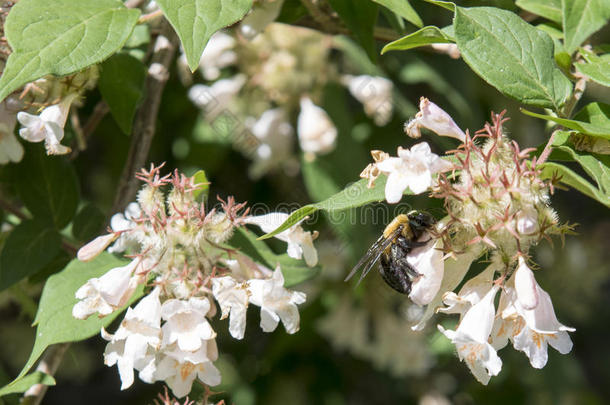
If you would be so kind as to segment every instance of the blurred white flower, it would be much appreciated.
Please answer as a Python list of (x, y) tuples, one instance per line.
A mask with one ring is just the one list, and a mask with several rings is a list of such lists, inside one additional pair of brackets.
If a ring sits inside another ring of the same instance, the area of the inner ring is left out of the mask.
[(221, 319), (226, 319), (229, 315), (229, 331), (232, 337), (239, 339), (243, 339), (246, 326), (246, 316), (249, 296), (248, 289), (248, 282), (240, 283), (230, 276), (216, 277), (212, 279), (212, 289), (214, 297), (218, 302), (221, 308)]
[(393, 107), (392, 99), (393, 83), (384, 77), (365, 75), (356, 76), (346, 75), (342, 77), (342, 81), (348, 88), (350, 92), (357, 100), (363, 104), (365, 112), (368, 116), (373, 118), (376, 124), (380, 126), (386, 125), (389, 121), (392, 115)]
[(315, 154), (322, 154), (330, 152), (334, 149), (337, 136), (337, 130), (327, 113), (321, 108), (313, 103), (311, 99), (307, 97), (302, 97), (300, 103), (300, 112), (298, 117), (297, 130), (300, 146), (303, 151)]
[(398, 157), (389, 157), (375, 164), (377, 168), (388, 176), (385, 189), (385, 195), (388, 203), (398, 203), (402, 197), (404, 191), (408, 188), (415, 194), (419, 194), (427, 190), (432, 184), (432, 174), (452, 169), (452, 165), (435, 154), (432, 153), (430, 148), (426, 141), (413, 146), (410, 150), (398, 147)]
[[(421, 274), (413, 281), (409, 298), (416, 304), (421, 306), (426, 305), (431, 302), (436, 295), (441, 285), (444, 274), (444, 267), (443, 252), (439, 249), (441, 244), (439, 240), (435, 243), (428, 243), (426, 246), (414, 248), (407, 257), (408, 263)], [(431, 239), (431, 235), (426, 233), (420, 237), (419, 242)]]
[(189, 89), (188, 96), (194, 104), (205, 112), (207, 118), (212, 121), (228, 109), (231, 104), (235, 96), (240, 90), (246, 82), (246, 76), (241, 73), (231, 78), (218, 80), (210, 86), (199, 84), (193, 86)]
[(300, 318), (297, 305), (305, 302), (306, 296), (303, 292), (291, 291), (284, 288), (284, 279), (279, 265), (274, 272), (272, 277), (268, 279), (254, 279), (249, 281), (250, 303), (261, 307), (261, 319), (260, 326), (264, 332), (271, 332), (275, 330), (280, 320), (289, 334), (296, 333), (299, 329), (299, 322)]
[(10, 96), (0, 104), (0, 164), (5, 164), (11, 162), (19, 162), (23, 157), (24, 151), (23, 147), (14, 134), (14, 130), (16, 126), (17, 118), (16, 119), (17, 113), (21, 107), (21, 103), (18, 98)]
[[(287, 252), (290, 257), (297, 259), (304, 257), (306, 264), (311, 267), (316, 265), (318, 261), (317, 252), (313, 244), (313, 238), (312, 233), (304, 230), (299, 224), (302, 220), (289, 228), (273, 236), (288, 243)], [(259, 226), (263, 232), (268, 233), (272, 232), (285, 222), (289, 215), (285, 213), (276, 212), (258, 216), (252, 216), (244, 218), (243, 223), (252, 224)]]
[(495, 349), (489, 344), (488, 340), (493, 326), (495, 313), (494, 300), (499, 287), (494, 285), (479, 302), (471, 307), (465, 314), (456, 330), (445, 330), (442, 326), (438, 325), (439, 330), (455, 344), (460, 360), (465, 361), (471, 371), (477, 380), (486, 386), (489, 381), (491, 376), (497, 375), (501, 370), (502, 362), (498, 356)]
[(59, 104), (52, 105), (43, 109), (40, 115), (34, 115), (22, 111), (17, 114), (17, 119), (23, 127), (19, 131), (20, 136), (24, 139), (30, 142), (38, 142), (45, 141), (45, 147), (48, 155), (58, 155), (70, 153), (70, 148), (60, 144), (64, 136), (64, 128), (71, 104), (76, 98), (77, 94), (71, 94), (63, 99)]
[(252, 39), (253, 38), (265, 29), (265, 27), (275, 20), (278, 16), (281, 10), (284, 0), (265, 0), (261, 2), (257, 2), (248, 15), (241, 21), (239, 29), (242, 35), (248, 39)]
[(280, 108), (266, 110), (255, 123), (250, 128), (252, 133), (257, 139), (261, 141), (256, 150), (256, 154), (254, 166), (251, 170), (254, 176), (257, 177), (274, 167), (284, 162), (292, 156), (293, 135), (294, 131), (292, 126), (287, 119), (286, 111)]
[(237, 55), (233, 50), (236, 43), (235, 39), (231, 36), (221, 31), (217, 31), (210, 39), (205, 48), (201, 57), (199, 64), (202, 76), (207, 80), (212, 81), (218, 79), (220, 76), (220, 70), (235, 63), (237, 60)]
[(90, 279), (76, 291), (75, 295), (80, 301), (74, 305), (72, 312), (73, 316), (78, 319), (85, 319), (90, 315), (98, 312), (100, 316), (108, 315), (126, 303), (131, 296), (137, 285), (137, 278), (132, 276), (137, 267), (140, 263), (140, 259), (133, 259), (130, 263), (124, 266), (113, 268), (99, 278), (94, 278)]
[(405, 126), (405, 131), (410, 137), (417, 138), (421, 137), (420, 128), (422, 127), (430, 130), (441, 136), (453, 137), (463, 142), (465, 141), (465, 134), (457, 125), (451, 117), (451, 116), (435, 104), (431, 102), (426, 98), (422, 97), (420, 100), (420, 110), (416, 115), (414, 119), (408, 122)]
[(122, 383), (121, 387), (122, 391), (132, 385), (134, 379), (133, 374), (133, 369), (145, 369), (154, 360), (154, 356), (149, 353), (149, 348), (157, 349), (160, 344), (161, 305), (159, 299), (160, 288), (156, 288), (141, 300), (134, 309), (128, 308), (126, 315), (120, 326), (114, 335), (106, 333), (102, 328), (102, 337), (109, 341), (104, 355), (105, 365), (110, 366), (117, 365)]
[(161, 312), (162, 318), (166, 321), (162, 327), (163, 335), (163, 339), (162, 343), (164, 347), (176, 342), (179, 349), (185, 351), (195, 351), (201, 348), (202, 344), (207, 340), (214, 339), (216, 334), (208, 322), (206, 316), (210, 309), (210, 304), (207, 298), (200, 298), (192, 297), (187, 300), (171, 299), (164, 302), (161, 308)]

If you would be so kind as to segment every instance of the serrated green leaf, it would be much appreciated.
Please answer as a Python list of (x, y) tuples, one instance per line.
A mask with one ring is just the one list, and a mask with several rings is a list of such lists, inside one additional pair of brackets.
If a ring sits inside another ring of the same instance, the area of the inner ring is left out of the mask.
[(158, 0), (157, 3), (178, 35), (183, 46), (189, 67), (194, 72), (197, 68), (206, 45), (210, 38), (215, 32), (240, 20), (252, 7), (252, 0)]
[(44, 384), (42, 385), (53, 386), (57, 384), (53, 376), (44, 373), (40, 371), (36, 371), (32, 373), (22, 377), (1, 388), (0, 391), (0, 397), (6, 395), (18, 393), (22, 393), (26, 391), (32, 386), (36, 384)]
[(553, 108), (557, 111), (571, 93), (572, 84), (563, 74), (554, 61), (554, 47), (552, 39), (545, 33), (535, 28), (513, 13), (508, 11), (489, 7), (464, 8), (456, 7), (454, 23), (456, 42), (464, 60), (478, 75), (505, 95), (512, 97), (525, 104)]
[[(291, 214), (282, 225), (273, 231), (260, 237), (261, 240), (269, 238), (289, 228), (307, 216), (319, 210), (323, 210), (329, 213), (331, 213), (362, 206), (370, 203), (383, 201), (385, 198), (385, 189), (386, 177), (382, 176), (376, 180), (374, 187), (370, 188), (367, 187), (368, 179), (362, 179), (352, 184), (336, 194), (321, 202), (307, 205), (302, 207)], [(408, 190), (404, 194), (411, 194)]]
[(147, 72), (146, 66), (136, 58), (126, 53), (117, 53), (107, 60), (101, 66), (101, 71), (98, 86), (103, 99), (107, 103), (112, 115), (122, 131), (126, 134), (130, 134), (135, 113), (143, 94), (143, 90)]
[(6, 20), (5, 29), (7, 40), (13, 51), (9, 57), (0, 80), (0, 100), (26, 83), (50, 74), (59, 76), (71, 74), (102, 61), (122, 47), (132, 31), (140, 14), (139, 10), (125, 8), (120, 0), (53, 0), (22, 0), (13, 6)]
[(297, 260), (290, 257), (286, 254), (277, 255), (265, 243), (257, 239), (255, 234), (243, 228), (238, 228), (230, 241), (230, 245), (238, 249), (258, 262), (273, 270), (279, 263), (285, 280), (285, 286), (290, 287), (307, 280), (317, 275), (320, 270), (320, 266), (308, 267), (303, 260)]
[[(565, 127), (578, 131), (583, 134), (602, 138), (606, 139), (610, 139), (610, 118), (603, 123), (601, 120), (594, 123), (567, 119), (536, 113), (524, 109), (520, 109), (524, 114), (549, 121), (555, 122)], [(606, 105), (605, 104), (607, 113), (610, 106)]]
[(19, 224), (8, 236), (0, 254), (0, 291), (35, 273), (51, 262), (60, 250), (61, 242), (61, 237), (55, 229), (51, 228), (44, 224), (30, 220), (26, 220)]
[(522, 9), (550, 20), (556, 22), (560, 24), (562, 23), (562, 9), (561, 0), (517, 0), (515, 4)]
[(541, 177), (544, 178), (551, 178), (561, 176), (560, 182), (577, 190), (591, 198), (594, 199), (608, 207), (610, 207), (610, 197), (597, 188), (584, 178), (565, 166), (552, 162), (547, 162), (543, 165)]
[(54, 156), (46, 156), (40, 145), (31, 145), (25, 145), (26, 152), (23, 159), (19, 164), (12, 167), (12, 174), (17, 191), (23, 203), (34, 216), (37, 221), (53, 224), (57, 229), (61, 229), (69, 223), (75, 214), (79, 199), (78, 179), (73, 167), (64, 157)]
[(334, 0), (329, 0), (330, 5), (339, 15), (343, 21), (354, 35), (357, 41), (365, 50), (372, 61), (376, 60), (375, 40), (373, 35), (378, 13), (378, 5), (370, 1)]
[(396, 14), (402, 17), (406, 20), (418, 27), (423, 27), (423, 22), (420, 17), (415, 10), (407, 0), (372, 0), (375, 2), (387, 8)]
[(562, 0), (562, 11), (564, 38), (564, 45), (567, 52), (571, 54), (592, 34), (596, 32), (607, 23), (610, 18), (610, 2), (606, 0)]
[(381, 54), (394, 50), (406, 50), (436, 43), (449, 43), (453, 42), (453, 38), (450, 37), (444, 32), (436, 26), (426, 26), (417, 31), (395, 41), (389, 43), (382, 49)]
[(578, 71), (588, 76), (592, 80), (607, 87), (610, 87), (610, 54), (604, 54), (598, 56), (591, 52), (581, 50), (581, 55), (582, 53), (587, 63), (576, 63), (575, 66)]
[(86, 263), (74, 260), (62, 271), (51, 276), (44, 287), (34, 325), (37, 326), (35, 343), (29, 358), (19, 377), (27, 373), (47, 347), (53, 344), (84, 340), (99, 333), (102, 327), (109, 325), (123, 310), (142, 295), (142, 288), (138, 288), (128, 303), (122, 308), (103, 318), (92, 316), (85, 320), (79, 320), (72, 317), (72, 308), (78, 301), (75, 297), (75, 291), (91, 278), (99, 277), (112, 268), (125, 265), (127, 261), (119, 259), (108, 253), (104, 252), (91, 261)]
[(206, 200), (209, 192), (209, 182), (207, 178), (206, 174), (204, 170), (198, 170), (194, 175), (194, 184), (200, 184), (200, 187), (192, 193), (195, 199), (200, 198)]
[(75, 238), (80, 241), (85, 242), (92, 240), (95, 237), (101, 232), (106, 221), (106, 217), (102, 211), (96, 206), (92, 204), (87, 204), (81, 208), (75, 217), (72, 226), (72, 233)]

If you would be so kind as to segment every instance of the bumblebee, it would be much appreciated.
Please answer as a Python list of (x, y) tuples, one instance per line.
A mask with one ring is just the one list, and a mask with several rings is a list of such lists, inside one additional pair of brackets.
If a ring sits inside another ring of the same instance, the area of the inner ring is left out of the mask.
[(425, 246), (431, 239), (424, 241), (418, 241), (422, 235), (436, 223), (435, 219), (428, 213), (416, 211), (412, 211), (407, 214), (400, 214), (388, 224), (379, 238), (353, 268), (344, 281), (348, 281), (360, 268), (364, 267), (358, 283), (368, 274), (378, 261), (380, 262), (379, 272), (386, 283), (395, 290), (403, 294), (410, 294), (412, 283), (421, 275), (407, 260), (409, 253), (415, 248)]

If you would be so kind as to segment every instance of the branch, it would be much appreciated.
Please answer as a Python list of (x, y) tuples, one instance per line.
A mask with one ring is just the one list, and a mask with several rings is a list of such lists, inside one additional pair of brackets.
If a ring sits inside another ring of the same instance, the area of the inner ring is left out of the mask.
[[(46, 350), (36, 370), (49, 375), (54, 375), (61, 362), (66, 351), (70, 345), (70, 343), (63, 343), (49, 346)], [(40, 404), (49, 386), (42, 384), (35, 384), (26, 391), (21, 401), (21, 405), (36, 405)]]
[(162, 93), (169, 76), (169, 68), (178, 45), (178, 39), (165, 19), (162, 23), (161, 32), (154, 42), (154, 46), (145, 86), (145, 97), (136, 115), (133, 133), (127, 159), (118, 185), (115, 199), (112, 208), (112, 213), (121, 211), (135, 198), (138, 184), (134, 175), (141, 167), (145, 166), (155, 129)]

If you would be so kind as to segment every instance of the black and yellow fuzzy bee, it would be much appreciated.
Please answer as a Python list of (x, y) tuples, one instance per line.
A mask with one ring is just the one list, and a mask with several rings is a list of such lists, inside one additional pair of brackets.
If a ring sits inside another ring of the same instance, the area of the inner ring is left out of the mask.
[(413, 248), (425, 246), (431, 239), (419, 241), (420, 237), (436, 223), (435, 219), (428, 213), (417, 211), (412, 211), (407, 214), (400, 214), (387, 225), (382, 234), (350, 272), (345, 281), (349, 280), (360, 268), (364, 266), (359, 282), (363, 279), (378, 261), (380, 261), (379, 272), (386, 283), (395, 290), (404, 294), (410, 294), (412, 284), (421, 274), (406, 260)]

